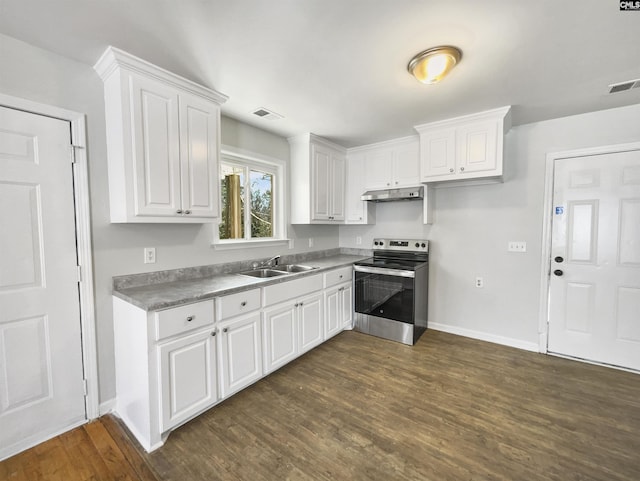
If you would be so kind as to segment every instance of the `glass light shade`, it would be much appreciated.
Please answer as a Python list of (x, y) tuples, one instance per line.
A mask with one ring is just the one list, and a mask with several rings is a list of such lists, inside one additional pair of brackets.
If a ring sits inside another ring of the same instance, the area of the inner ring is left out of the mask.
[(418, 54), (408, 63), (408, 71), (419, 81), (426, 84), (431, 84), (436, 83), (446, 76), (449, 72), (460, 60), (462, 55), (460, 50), (455, 47), (447, 46), (442, 46), (429, 49)]

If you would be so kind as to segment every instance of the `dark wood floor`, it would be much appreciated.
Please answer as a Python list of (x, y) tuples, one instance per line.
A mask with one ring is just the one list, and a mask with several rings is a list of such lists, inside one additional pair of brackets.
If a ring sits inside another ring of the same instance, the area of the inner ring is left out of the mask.
[(506, 480), (568, 480), (640, 481), (640, 375), (549, 357), (429, 330), (413, 348), (353, 332), (345, 332), (172, 433), (164, 447), (148, 455), (130, 440), (116, 419), (108, 416), (0, 463), (0, 480), (126, 480), (139, 481), (242, 480), (246, 481), (303, 480)]

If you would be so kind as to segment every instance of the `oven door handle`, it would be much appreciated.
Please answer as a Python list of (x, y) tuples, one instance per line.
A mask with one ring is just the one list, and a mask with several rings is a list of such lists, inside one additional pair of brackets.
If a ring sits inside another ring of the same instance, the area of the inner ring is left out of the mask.
[(354, 265), (354, 271), (359, 272), (392, 276), (396, 277), (415, 278), (415, 273), (414, 271), (385, 268), (372, 267), (364, 266)]

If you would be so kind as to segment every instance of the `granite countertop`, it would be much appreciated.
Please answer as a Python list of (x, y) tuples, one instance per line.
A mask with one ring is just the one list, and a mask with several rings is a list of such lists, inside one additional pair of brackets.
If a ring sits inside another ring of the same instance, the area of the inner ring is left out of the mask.
[(255, 278), (234, 273), (222, 273), (194, 279), (175, 280), (171, 282), (157, 283), (132, 287), (114, 287), (113, 295), (147, 311), (153, 311), (213, 298), (219, 296), (261, 287), (272, 284), (290, 281), (305, 276), (314, 275), (329, 270), (349, 265), (366, 257), (360, 255), (338, 254), (333, 256), (307, 260), (304, 265), (316, 267), (314, 270), (298, 273), (268, 278)]

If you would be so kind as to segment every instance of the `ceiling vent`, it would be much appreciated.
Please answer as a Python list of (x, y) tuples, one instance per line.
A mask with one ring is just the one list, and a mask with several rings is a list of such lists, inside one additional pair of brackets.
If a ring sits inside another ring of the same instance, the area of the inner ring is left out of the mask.
[(640, 79), (632, 80), (614, 84), (608, 86), (609, 90), (608, 93), (610, 94), (629, 90), (634, 89), (640, 87)]
[(259, 108), (252, 112), (252, 113), (257, 116), (264, 119), (271, 120), (276, 120), (281, 119), (285, 116), (280, 115), (265, 108)]

